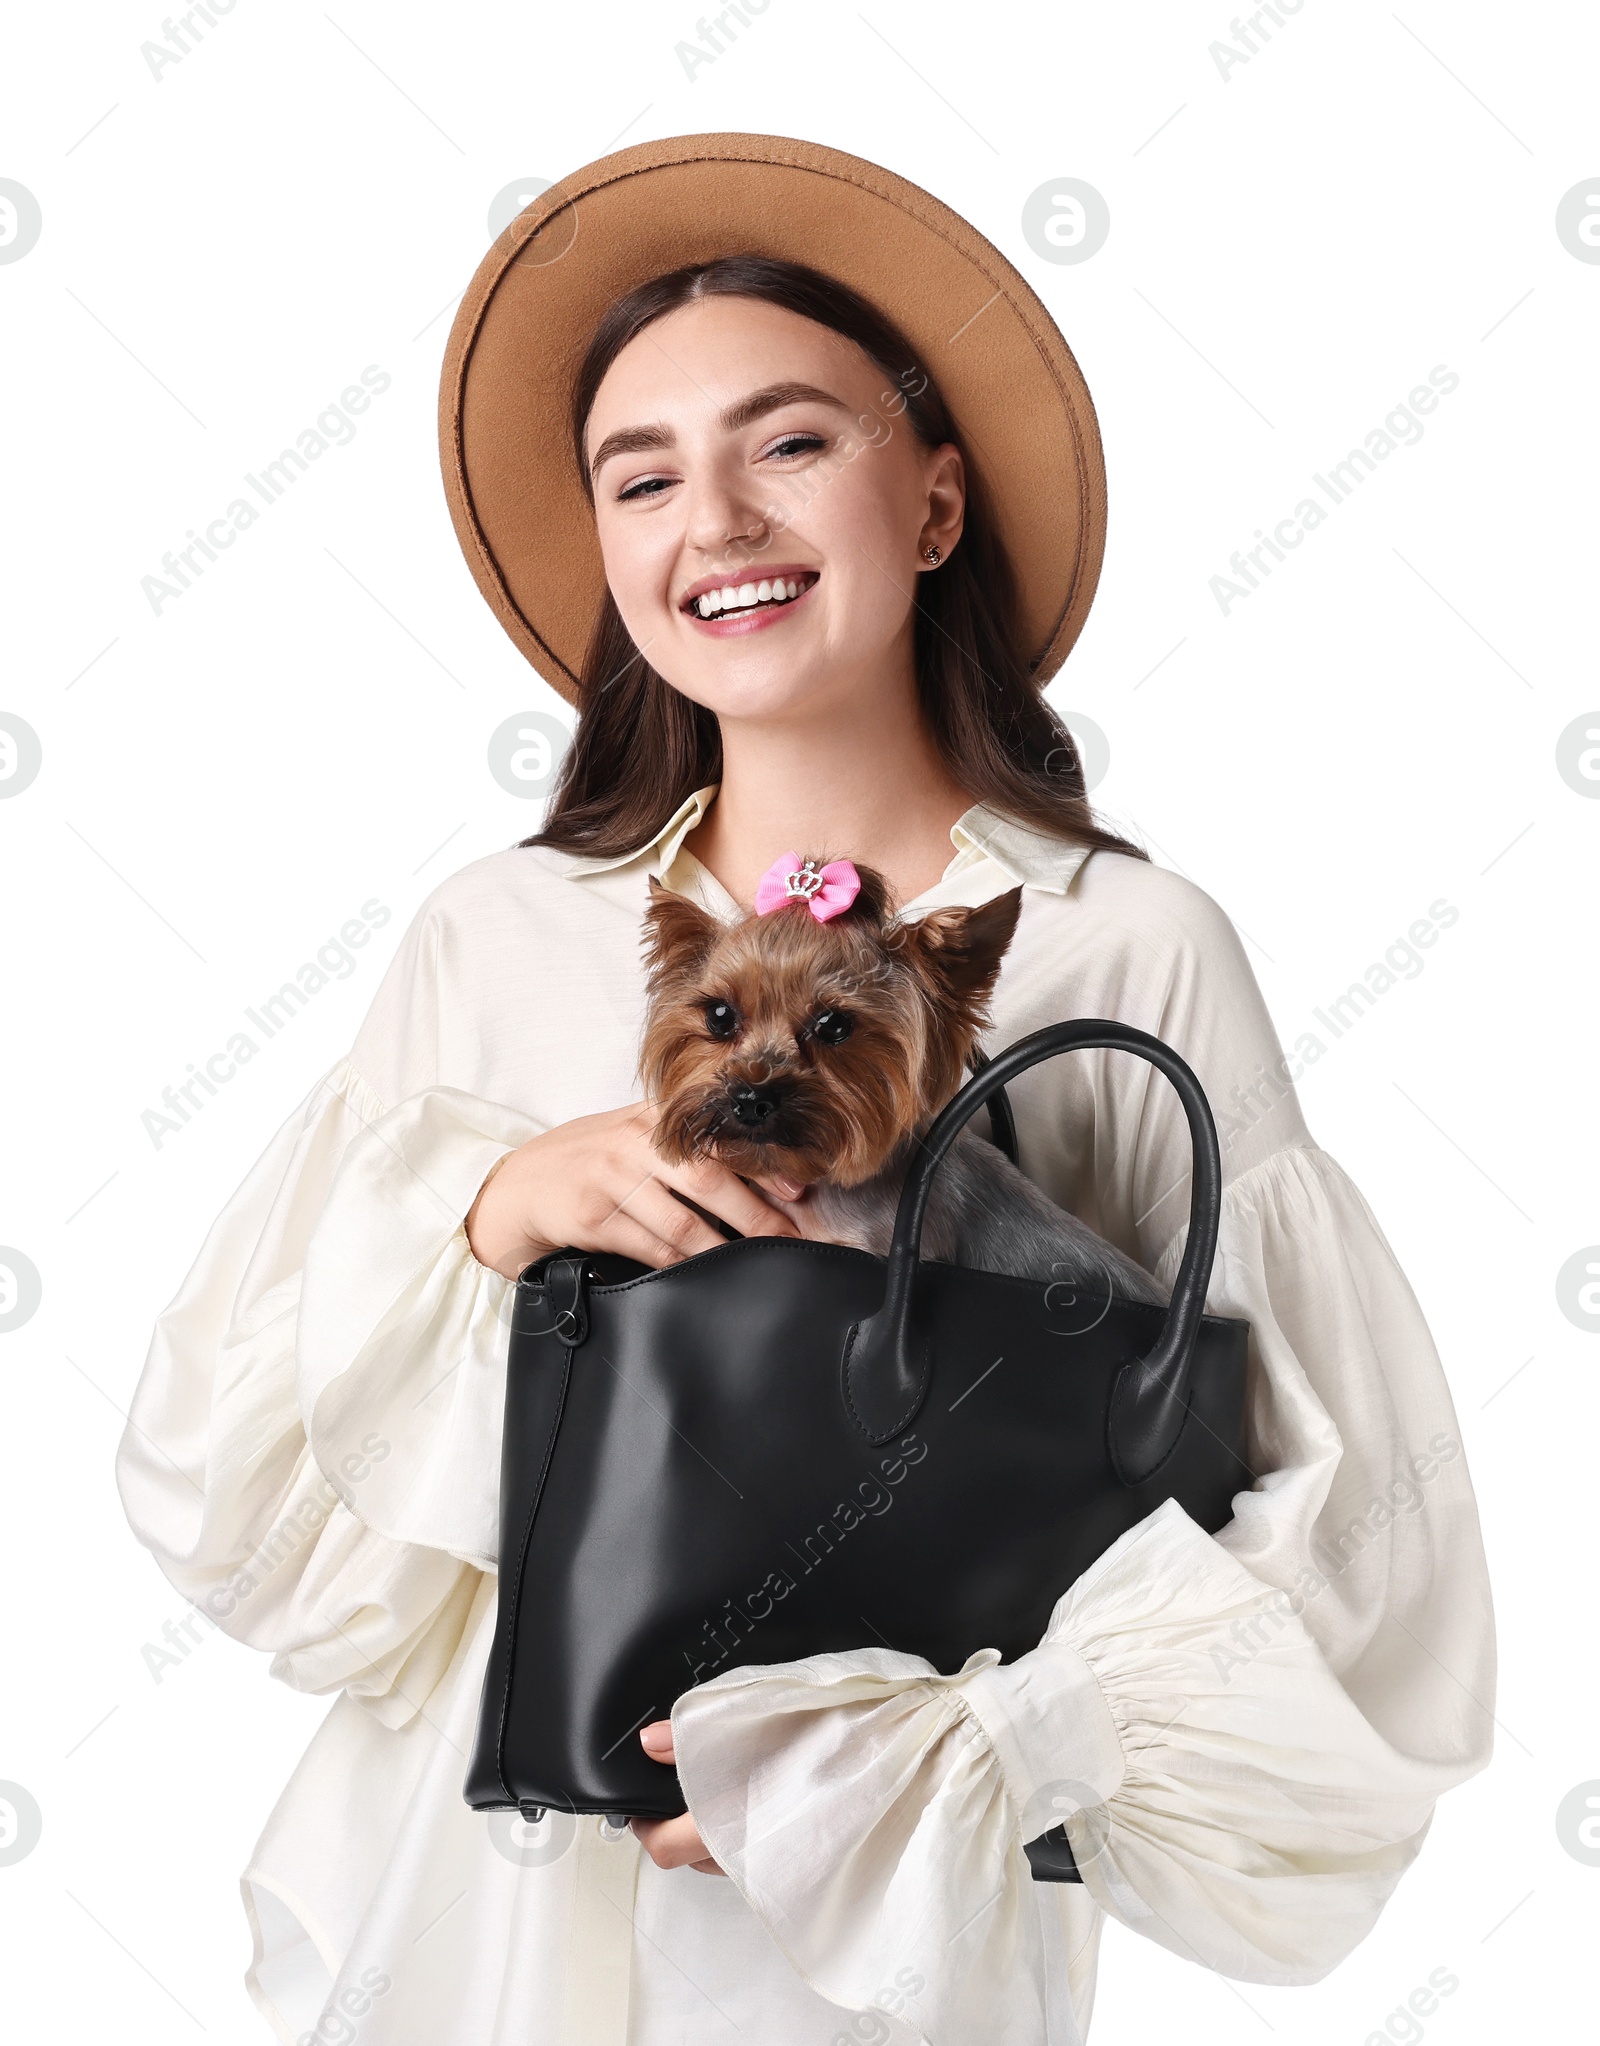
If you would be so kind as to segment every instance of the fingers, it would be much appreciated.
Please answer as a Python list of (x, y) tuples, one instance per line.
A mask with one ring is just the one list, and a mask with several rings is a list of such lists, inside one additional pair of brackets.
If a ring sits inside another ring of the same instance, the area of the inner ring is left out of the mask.
[(703, 1873), (724, 1873), (707, 1852), (692, 1816), (685, 1814), (675, 1819), (655, 1820), (635, 1818), (629, 1824), (648, 1855), (661, 1869), (694, 1868)]
[(673, 1196), (656, 1175), (660, 1164), (647, 1144), (634, 1137), (602, 1154), (594, 1177), (578, 1190), (572, 1203), (570, 1239), (589, 1249), (609, 1251), (660, 1268), (722, 1243), (725, 1239), (701, 1217)]
[(621, 1212), (651, 1235), (659, 1247), (659, 1253), (649, 1261), (661, 1266), (721, 1245), (726, 1240), (714, 1227), (681, 1201), (657, 1178), (649, 1177), (628, 1190), (621, 1205)]
[(650, 1723), (641, 1729), (639, 1738), (647, 1754), (654, 1760), (668, 1764), (675, 1762), (675, 1749), (671, 1721), (667, 1719)]
[(799, 1236), (795, 1223), (730, 1169), (714, 1161), (706, 1160), (683, 1166), (661, 1165), (660, 1176), (746, 1236)]
[[(744, 1236), (796, 1236), (800, 1233), (792, 1221), (728, 1167), (710, 1158), (671, 1165), (656, 1151), (651, 1137), (660, 1113), (655, 1103), (639, 1102), (618, 1113), (618, 1120), (639, 1155), (641, 1171), (647, 1163), (653, 1179), (680, 1191)], [(712, 1230), (710, 1243), (696, 1241), (695, 1249), (710, 1247), (719, 1239)]]
[(680, 1261), (682, 1253), (619, 1210), (607, 1223), (590, 1233), (589, 1247), (629, 1258), (657, 1270)]
[(726, 1166), (709, 1160), (670, 1166), (654, 1148), (652, 1136), (659, 1114), (653, 1103), (640, 1102), (570, 1122), (529, 1141), (486, 1177), (469, 1217), (468, 1242), (478, 1260), (510, 1278), (550, 1247), (563, 1243), (621, 1255), (658, 1269), (720, 1246), (726, 1240), (709, 1216), (745, 1236), (797, 1236), (801, 1233), (788, 1217)]
[[(705, 1851), (705, 1844), (690, 1814), (669, 1820), (631, 1819), (630, 1826), (651, 1858), (662, 1868), (688, 1867), (703, 1874), (722, 1875), (726, 1873)], [(670, 1765), (676, 1757), (670, 1719), (653, 1722), (641, 1729), (639, 1737), (645, 1752), (654, 1760)]]

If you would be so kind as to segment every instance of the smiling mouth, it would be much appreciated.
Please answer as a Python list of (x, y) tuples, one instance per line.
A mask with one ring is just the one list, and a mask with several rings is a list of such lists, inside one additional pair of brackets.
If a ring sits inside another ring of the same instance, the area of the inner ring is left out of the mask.
[(701, 621), (730, 620), (748, 614), (778, 610), (804, 596), (819, 581), (819, 571), (796, 570), (777, 576), (711, 586), (694, 591), (684, 599), (681, 608), (687, 616)]

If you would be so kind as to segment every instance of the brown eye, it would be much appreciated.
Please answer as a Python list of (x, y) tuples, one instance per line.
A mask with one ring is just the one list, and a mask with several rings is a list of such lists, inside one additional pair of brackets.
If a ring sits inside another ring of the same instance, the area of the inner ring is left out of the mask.
[(733, 1006), (725, 1000), (718, 999), (706, 1003), (704, 1011), (706, 1026), (711, 1036), (719, 1040), (728, 1040), (735, 1036), (739, 1027), (739, 1016)]
[(850, 1034), (853, 1028), (853, 1018), (845, 1012), (838, 1010), (825, 1010), (815, 1018), (810, 1028), (810, 1033), (817, 1041), (825, 1046), (835, 1046), (843, 1042)]

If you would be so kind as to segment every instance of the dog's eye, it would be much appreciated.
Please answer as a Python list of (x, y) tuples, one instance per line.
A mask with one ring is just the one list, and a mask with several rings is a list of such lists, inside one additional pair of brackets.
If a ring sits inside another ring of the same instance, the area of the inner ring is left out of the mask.
[(739, 1027), (739, 1015), (728, 1001), (718, 999), (706, 1003), (704, 1012), (707, 1029), (713, 1038), (724, 1040), (730, 1039), (736, 1034)]
[(811, 1026), (811, 1034), (824, 1046), (835, 1046), (843, 1042), (850, 1034), (853, 1028), (853, 1018), (844, 1011), (829, 1009), (818, 1014)]

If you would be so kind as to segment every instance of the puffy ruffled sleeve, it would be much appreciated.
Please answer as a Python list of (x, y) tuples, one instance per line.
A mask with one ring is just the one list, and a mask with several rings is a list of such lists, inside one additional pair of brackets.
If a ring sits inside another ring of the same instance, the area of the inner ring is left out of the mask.
[(273, 1654), (272, 1672), (302, 1691), (348, 1690), (391, 1726), (418, 1713), (458, 1647), (482, 1572), (494, 1569), (507, 1282), (471, 1256), (462, 1221), (492, 1163), (540, 1127), (516, 1111), (448, 1087), (423, 1087), (389, 1106), (350, 1060), (339, 1060), (288, 1119), (218, 1218), (175, 1299), (158, 1320), (116, 1463), (129, 1522), (175, 1586), (227, 1633)]
[[(1422, 1312), (1369, 1206), (1335, 1161), (1311, 1142), (1291, 1097), (1229, 1146), (1217, 1256), (1207, 1305), (1251, 1324), (1247, 1449), (1256, 1480), (1215, 1537), (1170, 1501), (1119, 1540), (1060, 1597), (1042, 1642), (1009, 1664), (982, 1650), (954, 1675), (882, 1648), (728, 1672), (680, 1698), (673, 1714), (680, 1780), (704, 1839), (779, 1944), (819, 1992), (847, 2008), (868, 2009), (896, 1980), (923, 1980), (887, 2035), (932, 2046), (1035, 2046), (1076, 2035), (1059, 1972), (1049, 1969), (1023, 1841), (1064, 1823), (1088, 1893), (1109, 1914), (1180, 1955), (1235, 1978), (1287, 1985), (1316, 1981), (1362, 1940), (1425, 1837), (1437, 1797), (1487, 1763), (1495, 1676), (1492, 1614), (1477, 1514), (1450, 1394)], [(1183, 1050), (1221, 1111), (1234, 1077), (1283, 1060), (1246, 966), (1236, 959), (1234, 981), (1208, 1006), (1202, 973), (1176, 1005), (1169, 986), (1146, 999), (1088, 989), (1079, 1011), (1123, 1015)], [(1123, 1103), (1102, 1095), (1086, 1109), (1109, 1167), (1096, 1192), (1102, 1213), (1139, 1217), (1186, 1174), (1182, 1129), (1170, 1093), (1140, 1080)], [(1164, 1231), (1155, 1271), (1170, 1286), (1187, 1230)]]

